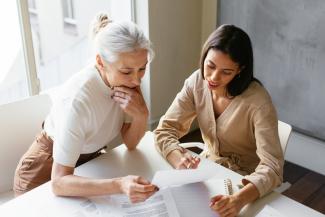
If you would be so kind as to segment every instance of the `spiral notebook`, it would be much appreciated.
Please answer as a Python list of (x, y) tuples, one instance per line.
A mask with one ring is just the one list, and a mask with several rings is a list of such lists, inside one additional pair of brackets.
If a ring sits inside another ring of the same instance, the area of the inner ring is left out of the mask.
[(166, 189), (170, 189), (173, 198), (180, 216), (186, 216), (215, 217), (216, 213), (212, 211), (209, 205), (212, 197), (220, 194), (225, 195), (229, 195), (233, 194), (233, 188), (232, 183), (230, 179), (226, 179), (215, 176), (215, 171), (208, 168), (198, 168), (200, 169), (177, 170), (173, 170), (157, 171), (152, 179), (152, 183), (158, 186), (162, 190)]
[(216, 213), (212, 211), (209, 206), (211, 197), (220, 194), (227, 195), (231, 195), (233, 192), (233, 188), (232, 183), (230, 179), (212, 178), (211, 179), (201, 182), (189, 184), (171, 188), (171, 191), (176, 204), (178, 210), (181, 216), (190, 216), (211, 217), (215, 217)]
[(205, 184), (209, 189), (210, 194), (213, 196), (218, 194), (231, 195), (234, 193), (234, 190), (231, 179), (224, 179), (216, 178), (212, 178), (204, 182)]

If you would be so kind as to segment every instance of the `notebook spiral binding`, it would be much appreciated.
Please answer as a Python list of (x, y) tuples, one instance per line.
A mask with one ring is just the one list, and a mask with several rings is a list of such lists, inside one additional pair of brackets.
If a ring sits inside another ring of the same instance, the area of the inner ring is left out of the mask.
[(224, 181), (224, 185), (225, 189), (228, 194), (228, 195), (232, 195), (233, 193), (233, 191), (231, 179), (225, 179)]

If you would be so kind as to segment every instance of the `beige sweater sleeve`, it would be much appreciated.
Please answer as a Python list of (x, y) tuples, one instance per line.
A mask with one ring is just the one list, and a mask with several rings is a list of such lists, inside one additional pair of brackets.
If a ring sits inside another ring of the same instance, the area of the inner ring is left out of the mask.
[(256, 110), (253, 116), (254, 131), (255, 135), (257, 149), (256, 151), (260, 161), (254, 172), (244, 178), (243, 183), (245, 184), (247, 180), (255, 185), (257, 188), (261, 197), (271, 191), (276, 187), (282, 183), (283, 175), (283, 170), (284, 158), (279, 139), (278, 132), (278, 121), (275, 109), (272, 103), (267, 103)]
[(182, 89), (178, 94), (164, 116), (161, 117), (158, 127), (154, 131), (155, 144), (157, 148), (165, 159), (171, 151), (176, 149), (183, 150), (179, 145), (179, 139), (187, 133), (196, 115), (194, 103), (193, 92), (193, 83), (191, 77), (186, 80)]

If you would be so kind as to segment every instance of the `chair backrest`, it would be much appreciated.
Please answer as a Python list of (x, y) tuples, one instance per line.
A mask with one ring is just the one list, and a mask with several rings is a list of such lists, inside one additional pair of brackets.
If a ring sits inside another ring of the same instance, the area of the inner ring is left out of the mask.
[(46, 117), (50, 110), (51, 104), (51, 98), (47, 95), (37, 95), (20, 101), (0, 106), (0, 157), (0, 193), (11, 190), (14, 176), (14, 172), (21, 157), (27, 150), (33, 141), (37, 133), (40, 132), (42, 123)]
[(278, 123), (278, 129), (279, 135), (281, 146), (283, 153), (284, 155), (286, 150), (287, 145), (292, 129), (291, 125), (290, 125), (279, 120)]

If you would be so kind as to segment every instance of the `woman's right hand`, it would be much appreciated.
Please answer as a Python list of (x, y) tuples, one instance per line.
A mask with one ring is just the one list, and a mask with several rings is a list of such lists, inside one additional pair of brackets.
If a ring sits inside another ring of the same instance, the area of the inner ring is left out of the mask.
[(122, 192), (128, 196), (131, 203), (136, 203), (145, 201), (147, 199), (160, 189), (156, 186), (151, 184), (150, 182), (139, 176), (128, 175), (130, 176), (121, 177), (120, 186), (121, 192)]
[(183, 152), (177, 149), (175, 150), (174, 150), (167, 155), (167, 161), (176, 169), (196, 169), (198, 166), (200, 162), (200, 158), (192, 155), (185, 149), (183, 149)]

